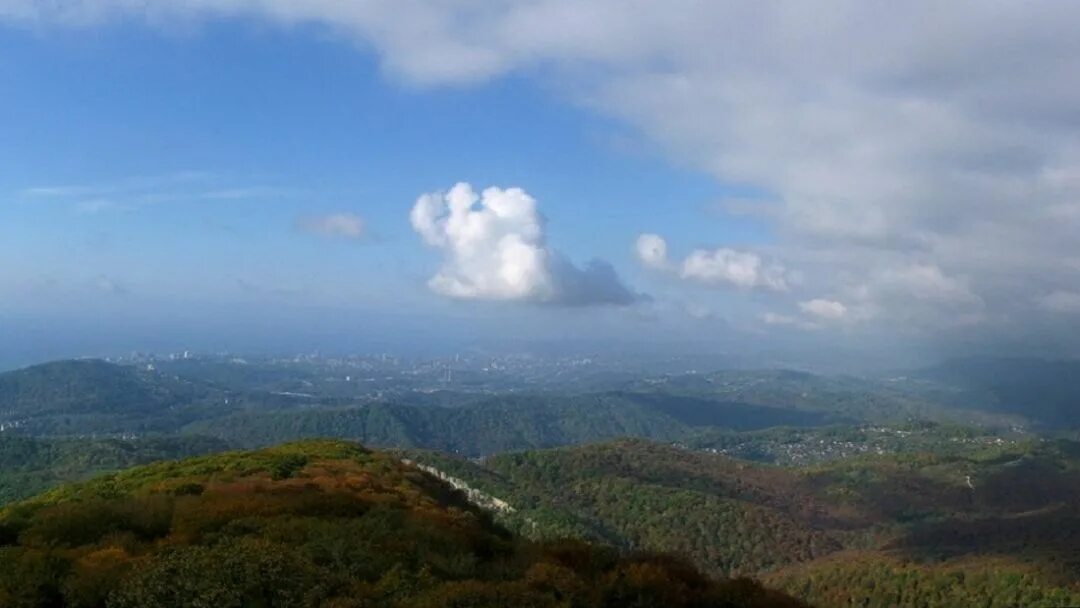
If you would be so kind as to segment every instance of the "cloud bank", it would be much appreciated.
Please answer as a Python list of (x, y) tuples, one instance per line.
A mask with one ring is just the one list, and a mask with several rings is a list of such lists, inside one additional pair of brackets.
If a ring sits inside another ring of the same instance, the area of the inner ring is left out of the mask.
[[(472, 84), (520, 71), (546, 79), (569, 100), (624, 122), (677, 162), (699, 168), (723, 182), (750, 187), (775, 203), (756, 210), (774, 240), (769, 247), (804, 279), (800, 290), (787, 283), (790, 309), (826, 293), (846, 307), (848, 317), (927, 329), (929, 336), (983, 322), (982, 331), (1023, 335), (1027, 325), (1057, 324), (1042, 333), (1076, 345), (1080, 332), (1069, 319), (1080, 285), (1080, 61), (1080, 2), (957, 2), (856, 0), (737, 2), (706, 0), (556, 0), (488, 2), (429, 0), (314, 1), (288, 0), (178, 0), (154, 3), (132, 0), (0, 0), (0, 17), (16, 24), (82, 26), (133, 16), (159, 25), (180, 18), (256, 16), (282, 24), (317, 24), (375, 50), (390, 77), (423, 86)], [(437, 281), (442, 292), (509, 298), (552, 298), (557, 290), (549, 255), (523, 235), (520, 245), (507, 244), (509, 276), (496, 279), (476, 269), (477, 255), (446, 249), (451, 262)], [(722, 248), (673, 265), (690, 280), (777, 290), (749, 269), (754, 261)], [(643, 263), (657, 267), (667, 256), (654, 244)]]
[(521, 301), (567, 306), (583, 306), (601, 304), (628, 305), (642, 298), (624, 285), (610, 264), (596, 260), (581, 269), (545, 244), (544, 223), (537, 209), (537, 201), (520, 188), (487, 188), (478, 195), (468, 183), (458, 183), (446, 193), (432, 193), (419, 196), (410, 214), (412, 227), (427, 245), (441, 251), (444, 257), (442, 267), (427, 283), (435, 293), (460, 299)]
[(725, 248), (693, 250), (682, 262), (675, 263), (669, 260), (667, 244), (664, 238), (655, 234), (647, 233), (639, 236), (636, 243), (636, 251), (639, 261), (647, 268), (672, 273), (683, 279), (707, 285), (722, 285), (745, 289), (757, 288), (779, 292), (788, 291), (788, 281), (784, 267), (775, 263), (767, 263), (756, 253)]

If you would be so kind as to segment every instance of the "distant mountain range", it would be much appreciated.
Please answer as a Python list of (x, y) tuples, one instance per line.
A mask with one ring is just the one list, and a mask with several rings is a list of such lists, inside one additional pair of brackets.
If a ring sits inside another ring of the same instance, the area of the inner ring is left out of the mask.
[(210, 435), (244, 446), (266, 445), (296, 438), (329, 436), (354, 439), (375, 445), (432, 448), (476, 456), (508, 450), (565, 445), (630, 436), (669, 440), (686, 439), (708, 429), (749, 430), (781, 426), (799, 427), (857, 423), (892, 423), (910, 420), (948, 421), (1002, 427), (1018, 425), (1052, 429), (1080, 428), (1080, 363), (969, 358), (884, 379), (818, 376), (802, 372), (737, 370), (640, 378), (602, 391), (524, 391), (511, 387), (496, 393), (443, 389), (423, 392), (413, 387), (381, 391), (381, 396), (352, 399), (319, 391), (318, 373), (304, 367), (300, 378), (313, 386), (308, 393), (243, 388), (242, 378), (256, 378), (262, 387), (269, 376), (281, 380), (283, 370), (260, 372), (257, 365), (242, 365), (244, 375), (225, 370), (215, 375), (230, 378), (229, 388), (210, 380), (215, 366), (232, 369), (228, 362), (198, 365), (200, 379), (95, 360), (60, 361), (0, 374), (0, 428), (27, 435), (77, 436), (136, 435), (185, 432)]

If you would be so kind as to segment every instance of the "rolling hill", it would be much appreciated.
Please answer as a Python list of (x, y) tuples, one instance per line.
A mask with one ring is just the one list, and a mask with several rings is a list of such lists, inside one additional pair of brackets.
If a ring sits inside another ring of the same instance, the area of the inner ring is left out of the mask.
[(917, 378), (933, 381), (958, 388), (961, 401), (981, 403), (988, 411), (1025, 417), (1046, 428), (1080, 428), (1080, 361), (1063, 360), (1059, 361), (1028, 358), (975, 357), (951, 360), (935, 366), (918, 370), (912, 374)]
[(350, 442), (312, 441), (253, 452), (236, 452), (145, 466), (60, 488), (0, 510), (0, 606), (66, 606), (118, 608), (151, 606), (236, 608), (301, 606), (354, 607), (366, 606), (467, 607), (500, 606), (777, 607), (802, 605), (796, 600), (747, 580), (712, 580), (677, 558), (654, 554), (621, 555), (612, 549), (575, 541), (535, 543), (507, 533), (451, 486), (389, 454), (370, 451)]
[(503, 395), (476, 400), (457, 407), (421, 406), (389, 402), (358, 406), (239, 412), (219, 418), (197, 421), (184, 428), (185, 432), (212, 436), (250, 448), (310, 437), (332, 437), (350, 439), (381, 447), (420, 447), (471, 456), (484, 456), (512, 450), (580, 444), (631, 436), (667, 440), (688, 439), (708, 429), (769, 427), (784, 424), (807, 425), (829, 420), (827, 416), (781, 408), (677, 397), (666, 399), (650, 394), (612, 392), (580, 395)]
[[(1080, 604), (1080, 513), (1080, 445), (1066, 441), (973, 443), (965, 450), (861, 456), (800, 467), (769, 466), (642, 440), (626, 440), (606, 444), (497, 455), (478, 464), (428, 452), (409, 456), (484, 493), (505, 501), (515, 509), (498, 515), (505, 525), (537, 538), (576, 536), (602, 540), (627, 549), (670, 551), (688, 556), (703, 570), (717, 576), (757, 576), (804, 599), (830, 606), (892, 606), (896, 596), (871, 590), (903, 587), (904, 577), (928, 581), (927, 586), (907, 590), (900, 605), (955, 605), (959, 596), (969, 605), (991, 605), (994, 597), (1023, 597), (1031, 607)], [(937, 589), (954, 580), (946, 596)]]
[(180, 458), (228, 450), (229, 445), (217, 439), (195, 436), (146, 438), (142, 439), (112, 439), (39, 438), (0, 435), (0, 506), (16, 500), (23, 499), (65, 482), (82, 481), (96, 474), (114, 471), (161, 460)]
[(27, 434), (78, 435), (124, 433), (167, 432), (193, 420), (222, 413), (229, 395), (208, 385), (129, 366), (119, 366), (97, 359), (59, 361), (33, 366), (0, 374), (0, 424)]

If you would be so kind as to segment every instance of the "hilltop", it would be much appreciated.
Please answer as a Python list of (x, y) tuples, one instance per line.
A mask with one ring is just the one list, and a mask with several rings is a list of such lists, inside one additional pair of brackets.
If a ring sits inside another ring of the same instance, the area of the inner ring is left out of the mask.
[(345, 442), (310, 441), (251, 452), (234, 452), (143, 466), (58, 488), (0, 511), (0, 606), (66, 606), (122, 608), (153, 605), (234, 607), (253, 606), (728, 606), (733, 607), (800, 606), (797, 601), (747, 580), (713, 580), (676, 558), (655, 554), (620, 554), (613, 549), (577, 541), (535, 543), (510, 534), (448, 484), (392, 455)]
[(81, 481), (98, 474), (162, 460), (186, 457), (224, 451), (229, 448), (228, 444), (212, 438), (194, 436), (129, 439), (108, 438), (96, 439), (56, 438), (38, 438), (14, 435), (0, 435), (0, 507), (9, 502), (29, 497), (64, 482)]
[(100, 433), (140, 433), (172, 430), (185, 423), (217, 411), (227, 402), (227, 394), (204, 383), (160, 374), (150, 370), (112, 364), (101, 360), (85, 359), (50, 362), (0, 374), (0, 422), (25, 434), (82, 435)]

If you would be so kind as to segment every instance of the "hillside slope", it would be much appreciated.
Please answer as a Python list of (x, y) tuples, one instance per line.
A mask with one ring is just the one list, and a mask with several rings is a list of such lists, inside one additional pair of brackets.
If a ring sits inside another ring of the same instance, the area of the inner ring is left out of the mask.
[(64, 482), (82, 481), (95, 475), (162, 460), (194, 456), (224, 451), (229, 448), (228, 444), (216, 439), (196, 436), (172, 437), (158, 437), (139, 439), (97, 439), (35, 438), (20, 436), (0, 435), (0, 507), (12, 501), (27, 498)]
[(392, 402), (378, 402), (360, 407), (324, 408), (240, 412), (215, 419), (198, 421), (186, 426), (186, 432), (214, 436), (250, 448), (310, 437), (338, 437), (384, 447), (420, 447), (477, 457), (513, 450), (573, 445), (630, 436), (669, 440), (693, 437), (707, 429), (734, 428), (761, 428), (784, 424), (805, 425), (821, 422), (825, 417), (782, 408), (633, 393), (613, 392), (577, 395), (504, 395), (476, 399), (459, 407), (416, 406)]
[[(515, 507), (499, 516), (504, 525), (538, 538), (572, 535), (600, 539), (630, 549), (668, 551), (686, 555), (705, 571), (717, 576), (759, 576), (794, 595), (826, 605), (893, 607), (896, 597), (867, 590), (904, 587), (904, 580), (927, 582), (907, 591), (900, 606), (955, 606), (957, 598), (980, 605), (996, 596), (1025, 598), (1025, 606), (1080, 605), (1080, 494), (1080, 445), (1068, 441), (1001, 444), (974, 443), (965, 451), (953, 446), (944, 454), (924, 452), (848, 458), (805, 467), (776, 467), (640, 440), (625, 440), (606, 444), (498, 455), (478, 464), (428, 452), (409, 455)], [(941, 588), (954, 581), (946, 595)]]
[(172, 430), (187, 422), (213, 414), (220, 415), (227, 397), (224, 393), (204, 384), (98, 360), (68, 360), (42, 364), (0, 374), (0, 425), (28, 434), (79, 435), (98, 433), (123, 433)]
[(1052, 429), (1080, 428), (1080, 361), (1070, 360), (1058, 361), (1027, 358), (992, 358), (982, 357), (950, 360), (938, 365), (913, 372), (914, 377), (945, 383), (965, 391), (962, 395), (969, 401), (977, 400), (989, 411), (1023, 416), (1042, 426)]
[(572, 541), (537, 545), (511, 535), (445, 483), (391, 455), (344, 442), (312, 441), (253, 452), (237, 452), (144, 466), (57, 489), (0, 511), (0, 605), (108, 607), (381, 606), (725, 606), (734, 607), (799, 606), (798, 602), (746, 580), (715, 582), (677, 559), (656, 555), (619, 556), (614, 550)]

